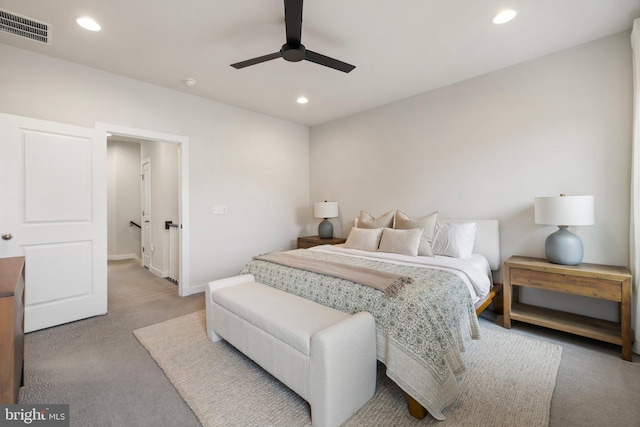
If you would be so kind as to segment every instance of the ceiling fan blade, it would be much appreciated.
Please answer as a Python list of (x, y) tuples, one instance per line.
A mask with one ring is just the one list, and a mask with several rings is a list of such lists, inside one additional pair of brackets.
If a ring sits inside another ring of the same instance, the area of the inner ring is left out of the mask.
[(331, 68), (348, 73), (353, 70), (355, 66), (346, 63), (309, 50), (306, 50), (305, 55), (305, 59), (312, 62)]
[(279, 58), (282, 56), (281, 51), (274, 53), (262, 56), (247, 60), (232, 64), (230, 65), (237, 69), (239, 69), (271, 60)]
[(288, 44), (294, 47), (301, 44), (302, 18), (303, 0), (284, 0), (286, 35), (286, 40)]

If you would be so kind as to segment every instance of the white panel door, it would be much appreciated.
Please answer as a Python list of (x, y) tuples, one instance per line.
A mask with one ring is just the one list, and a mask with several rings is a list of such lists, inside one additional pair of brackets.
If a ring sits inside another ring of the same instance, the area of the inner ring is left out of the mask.
[(107, 313), (106, 170), (106, 137), (104, 131), (4, 114), (0, 114), (0, 202), (3, 206), (0, 210), (0, 257), (25, 254), (25, 331), (29, 332), (101, 314)]

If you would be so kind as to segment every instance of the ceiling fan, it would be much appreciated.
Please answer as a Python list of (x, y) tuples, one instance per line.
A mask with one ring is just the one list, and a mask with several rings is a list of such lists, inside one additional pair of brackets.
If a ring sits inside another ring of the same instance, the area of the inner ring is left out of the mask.
[(356, 67), (338, 60), (306, 49), (301, 42), (303, 0), (284, 0), (286, 35), (286, 42), (278, 52), (231, 64), (232, 67), (239, 69), (257, 64), (278, 58), (282, 58), (291, 62), (298, 62), (304, 60), (310, 61), (327, 67), (348, 73)]

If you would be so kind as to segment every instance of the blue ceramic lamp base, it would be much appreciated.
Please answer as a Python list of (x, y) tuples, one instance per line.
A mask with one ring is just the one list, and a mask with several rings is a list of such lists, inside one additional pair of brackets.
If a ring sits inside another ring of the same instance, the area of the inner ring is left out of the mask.
[(583, 245), (580, 238), (567, 230), (568, 226), (559, 226), (557, 231), (548, 236), (545, 242), (545, 252), (547, 260), (555, 264), (568, 265), (577, 265), (581, 263), (583, 258)]
[(323, 239), (331, 239), (333, 236), (333, 226), (331, 222), (326, 218), (319, 224), (318, 231), (319, 237)]

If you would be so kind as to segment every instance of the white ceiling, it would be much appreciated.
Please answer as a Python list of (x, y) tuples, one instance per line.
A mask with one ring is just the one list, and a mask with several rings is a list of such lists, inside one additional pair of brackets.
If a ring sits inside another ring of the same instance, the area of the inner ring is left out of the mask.
[[(306, 61), (293, 63), (278, 59), (239, 70), (229, 67), (232, 63), (278, 51), (285, 40), (283, 0), (0, 0), (0, 9), (52, 24), (52, 45), (47, 45), (0, 32), (0, 42), (140, 80), (311, 126), (405, 98), (593, 40), (631, 29), (633, 20), (640, 17), (640, 0), (309, 0), (305, 2), (303, 12), (302, 43), (309, 49), (354, 65), (357, 69), (347, 74)], [(88, 14), (101, 24), (103, 31), (96, 33), (86, 31), (75, 24), (75, 18)], [(494, 15), (504, 8), (513, 8), (519, 13), (512, 22), (498, 26), (491, 22)], [(196, 79), (198, 84), (190, 89), (182, 83), (187, 76)], [(304, 106), (294, 102), (301, 94), (311, 101)]]

